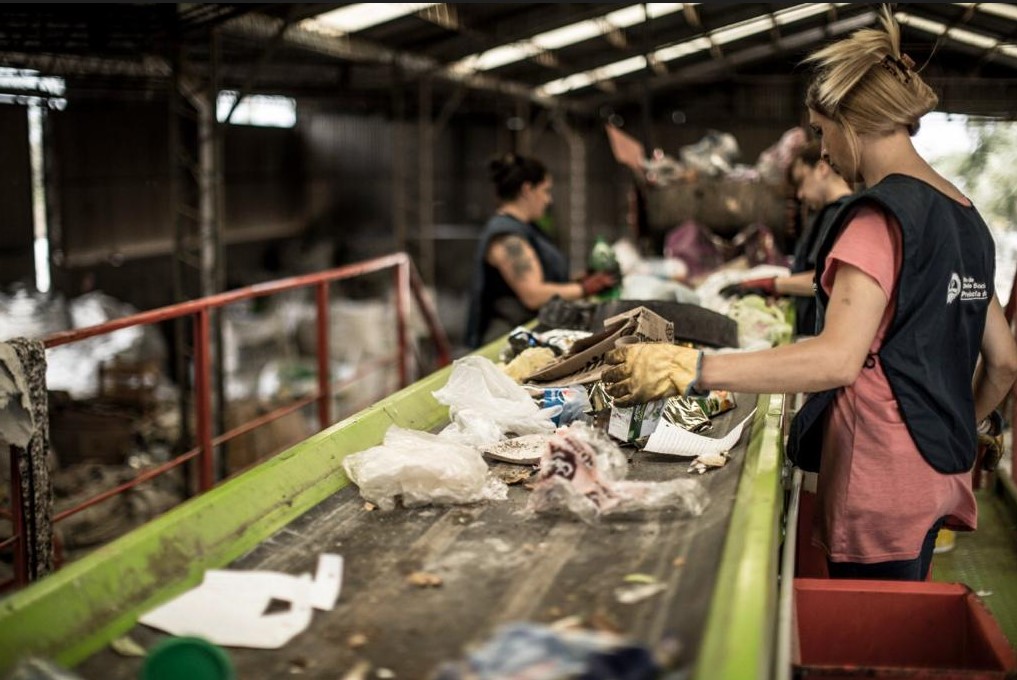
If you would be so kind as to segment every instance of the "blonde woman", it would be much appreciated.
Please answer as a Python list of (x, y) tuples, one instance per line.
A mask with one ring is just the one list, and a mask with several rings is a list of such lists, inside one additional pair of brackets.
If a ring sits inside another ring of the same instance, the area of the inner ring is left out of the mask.
[[(863, 182), (866, 188), (842, 206), (819, 250), (817, 273), (820, 331), (815, 338), (761, 352), (704, 356), (700, 351), (669, 345), (640, 344), (612, 353), (605, 379), (618, 404), (628, 404), (680, 393), (716, 389), (763, 393), (811, 393), (792, 426), (790, 454), (802, 467), (819, 471), (815, 543), (824, 549), (832, 577), (920, 580), (926, 577), (939, 527), (973, 531), (978, 519), (970, 481), (976, 446), (976, 426), (1004, 399), (1017, 375), (1017, 348), (994, 290), (994, 245), (987, 227), (968, 199), (918, 155), (911, 141), (922, 116), (934, 108), (938, 100), (900, 48), (899, 26), (884, 6), (880, 29), (864, 29), (809, 56), (816, 70), (806, 98), (812, 130), (821, 137), (823, 158), (848, 181)], [(812, 456), (821, 452), (821, 470)]]

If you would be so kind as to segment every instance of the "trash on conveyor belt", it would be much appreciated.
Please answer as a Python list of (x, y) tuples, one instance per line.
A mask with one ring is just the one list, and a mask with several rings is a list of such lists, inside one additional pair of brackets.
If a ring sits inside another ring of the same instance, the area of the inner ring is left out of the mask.
[(476, 448), (439, 435), (392, 426), (386, 433), (382, 444), (343, 458), (343, 466), (348, 476), (360, 489), (361, 495), (384, 511), (393, 510), (400, 501), (406, 507), (471, 503), (487, 500), (504, 500), (507, 496), (507, 486), (491, 474), (482, 455)]
[(624, 480), (628, 464), (625, 456), (609, 437), (585, 423), (574, 423), (566, 428), (560, 428), (549, 440), (527, 508), (531, 512), (565, 512), (574, 514), (584, 521), (593, 522), (606, 514), (624, 514), (655, 509), (670, 509), (692, 516), (701, 514), (707, 503), (708, 497), (702, 485), (696, 479), (680, 478), (657, 482)]

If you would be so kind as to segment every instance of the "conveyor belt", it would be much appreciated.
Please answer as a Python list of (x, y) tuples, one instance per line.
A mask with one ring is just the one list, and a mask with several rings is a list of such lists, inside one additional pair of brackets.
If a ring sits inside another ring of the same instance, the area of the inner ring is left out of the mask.
[[(332, 612), (316, 612), (309, 628), (280, 651), (229, 649), (240, 678), (283, 678), (297, 672), (305, 678), (338, 678), (362, 659), (395, 672), (397, 678), (426, 678), (443, 662), (458, 659), (469, 645), (485, 641), (500, 623), (521, 620), (551, 622), (566, 616), (580, 616), (586, 624), (617, 630), (673, 658), (676, 667), (689, 669), (696, 660), (708, 615), (749, 436), (748, 427), (727, 466), (697, 477), (709, 491), (711, 501), (700, 518), (682, 518), (672, 511), (647, 512), (588, 525), (572, 517), (521, 514), (530, 491), (519, 485), (511, 487), (508, 501), (446, 508), (398, 509), (389, 513), (367, 511), (355, 486), (348, 486), (325, 500), (232, 564), (233, 568), (274, 570), (290, 573), (313, 572), (320, 552), (337, 552), (345, 557), (345, 577), (340, 602)], [(629, 479), (663, 480), (687, 475), (687, 460), (635, 451), (630, 464)], [(140, 660), (121, 657), (106, 648), (75, 669), (87, 679), (137, 678)], [(614, 594), (630, 573), (649, 574), (668, 586), (666, 590), (636, 604), (621, 604)], [(743, 419), (756, 404), (754, 396), (740, 396), (737, 410), (716, 418), (718, 436)], [(422, 588), (408, 584), (406, 575), (422, 570), (442, 577), (442, 587)], [(147, 649), (164, 635), (139, 624), (129, 634)], [(353, 649), (346, 643), (354, 633), (367, 637), (365, 646)]]

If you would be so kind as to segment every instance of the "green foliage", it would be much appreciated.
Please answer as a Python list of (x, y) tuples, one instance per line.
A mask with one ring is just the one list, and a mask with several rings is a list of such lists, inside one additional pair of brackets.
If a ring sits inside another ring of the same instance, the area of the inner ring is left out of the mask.
[(988, 223), (997, 229), (1012, 230), (1017, 226), (1017, 164), (1012, 163), (1017, 154), (1017, 124), (1010, 122), (986, 121), (968, 121), (969, 132), (977, 140), (973, 152), (946, 155), (934, 163), (939, 170), (958, 184), (979, 209)]

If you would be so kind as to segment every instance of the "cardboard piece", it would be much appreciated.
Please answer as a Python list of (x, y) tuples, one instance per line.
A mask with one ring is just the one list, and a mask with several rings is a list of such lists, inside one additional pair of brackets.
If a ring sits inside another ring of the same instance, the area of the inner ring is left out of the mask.
[(605, 129), (612, 152), (617, 162), (630, 168), (638, 176), (642, 176), (646, 154), (644, 145), (636, 139), (613, 125), (605, 125)]
[(544, 387), (559, 387), (596, 382), (602, 376), (604, 355), (615, 347), (617, 341), (624, 337), (631, 337), (640, 342), (673, 342), (674, 334), (673, 324), (647, 308), (640, 306), (604, 320), (604, 330), (574, 343), (569, 353), (561, 357), (555, 362), (527, 376), (524, 382), (538, 384)]

